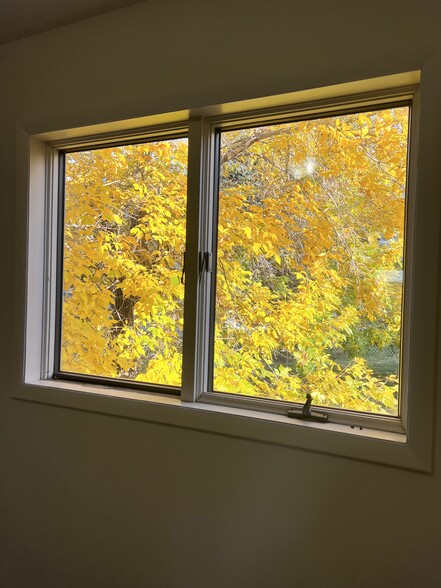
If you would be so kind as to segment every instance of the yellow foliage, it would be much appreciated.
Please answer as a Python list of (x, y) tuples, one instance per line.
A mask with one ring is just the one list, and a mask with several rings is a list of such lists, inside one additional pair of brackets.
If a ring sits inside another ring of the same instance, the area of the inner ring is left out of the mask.
[[(229, 132), (222, 134), (219, 223), (231, 231), (219, 233), (219, 252), (222, 262), (218, 270), (216, 316), (214, 386), (216, 390), (284, 400), (303, 401), (308, 391), (321, 404), (365, 411), (395, 414), (398, 408), (397, 361), (399, 350), (404, 213), (407, 148), (408, 108), (396, 108), (374, 112)], [(381, 348), (396, 359), (377, 376), (360, 354), (379, 356)], [(252, 243), (246, 246), (243, 241), (243, 233), (250, 237), (252, 229)], [(395, 275), (395, 281), (378, 277)], [(283, 365), (283, 379), (277, 365)]]
[[(214, 336), (214, 390), (288, 401), (302, 401), (310, 391), (316, 404), (395, 415), (398, 409), (397, 361), (400, 334), (408, 120), (407, 107), (222, 132), (215, 331)], [(65, 218), (61, 370), (177, 386), (181, 379), (184, 288), (181, 279), (185, 235), (187, 140), (177, 139), (67, 154)], [(395, 363), (381, 370), (370, 355), (387, 352), (393, 354)]]

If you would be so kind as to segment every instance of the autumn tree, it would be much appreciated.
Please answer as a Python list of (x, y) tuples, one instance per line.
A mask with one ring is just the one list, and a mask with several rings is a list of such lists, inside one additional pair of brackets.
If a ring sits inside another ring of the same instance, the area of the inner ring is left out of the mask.
[(184, 289), (181, 283), (182, 262), (185, 245), (187, 142), (184, 138), (67, 154), (64, 244), (63, 307), (61, 367), (63, 371), (119, 378), (146, 380), (155, 383), (179, 385), (182, 355), (183, 303)]
[(359, 410), (394, 413), (397, 409), (397, 359), (386, 374), (375, 373), (367, 360), (370, 351), (397, 358), (400, 343), (401, 295), (407, 140), (407, 107), (227, 132), (222, 133), (219, 214), (218, 283), (216, 309), (215, 362), (215, 389), (284, 400), (302, 400), (308, 391), (317, 403)]

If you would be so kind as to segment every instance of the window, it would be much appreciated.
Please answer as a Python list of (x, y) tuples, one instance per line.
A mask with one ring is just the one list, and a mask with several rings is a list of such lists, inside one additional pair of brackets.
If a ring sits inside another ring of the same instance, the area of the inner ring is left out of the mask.
[(284, 401), (301, 402), (309, 392), (315, 405), (397, 416), (399, 412), (399, 362), (401, 331), (404, 237), (408, 140), (409, 105), (399, 105), (278, 123), (220, 131), (216, 302), (213, 306), (215, 328), (212, 334), (213, 360), (213, 387), (216, 391)]
[(187, 176), (187, 138), (175, 138), (128, 145), (106, 147), (64, 153), (60, 160), (64, 198), (63, 221), (59, 226), (60, 235), (59, 304), (55, 375), (79, 374), (179, 387), (181, 380), (184, 287), (181, 278), (185, 239), (186, 188)]
[[(415, 232), (415, 143), (418, 113), (416, 75), (365, 82), (363, 94), (355, 92), (357, 84), (324, 90), (313, 96), (269, 99), (198, 111), (196, 117), (154, 118), (130, 130), (77, 132), (72, 138), (49, 135), (31, 141), (35, 161), (46, 161), (46, 169), (31, 166), (28, 285), (41, 294), (28, 297), (25, 386), (20, 397), (34, 399), (26, 384), (37, 385), (46, 401), (75, 405), (86, 400), (94, 406), (97, 397), (146, 401), (125, 406), (123, 414), (186, 426), (420, 469), (430, 469), (431, 441), (427, 406), (431, 391), (412, 392), (412, 381), (422, 378), (409, 333), (422, 339), (414, 299), (428, 289), (414, 279), (416, 245), (424, 234)], [(298, 422), (286, 417), (293, 408), (308, 418), (311, 405), (328, 423)], [(46, 200), (41, 200), (41, 176), (46, 180)], [(61, 401), (56, 390), (73, 392)], [(35, 227), (45, 225), (44, 241)]]
[[(191, 296), (203, 279), (212, 296), (206, 308), (209, 349), (200, 354), (206, 358), (207, 388), (198, 391), (303, 404), (307, 393), (315, 406), (400, 417), (400, 361), (404, 240), (410, 101), (404, 101), (314, 115), (284, 115), (278, 120), (261, 125), (259, 118), (245, 125), (226, 119), (213, 126), (214, 149), (205, 166), (211, 169), (214, 188), (207, 197), (206, 225), (214, 228), (206, 251), (199, 251), (198, 283), (187, 283)], [(143, 382), (177, 393), (181, 385), (184, 323), (184, 265), (188, 138), (152, 138), (146, 142), (63, 151), (60, 159), (63, 220), (60, 224), (59, 281), (55, 376)], [(198, 233), (197, 219), (188, 218), (189, 233)]]

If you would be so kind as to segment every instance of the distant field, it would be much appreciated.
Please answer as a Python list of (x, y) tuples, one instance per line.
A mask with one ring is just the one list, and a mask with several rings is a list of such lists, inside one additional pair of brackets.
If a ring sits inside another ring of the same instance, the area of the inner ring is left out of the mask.
[[(369, 368), (373, 371), (375, 376), (382, 377), (392, 375), (398, 375), (399, 371), (399, 349), (395, 348), (386, 348), (384, 349), (372, 348), (362, 356), (366, 361)], [(335, 351), (331, 353), (332, 358), (344, 369), (350, 362), (352, 358), (340, 351)]]

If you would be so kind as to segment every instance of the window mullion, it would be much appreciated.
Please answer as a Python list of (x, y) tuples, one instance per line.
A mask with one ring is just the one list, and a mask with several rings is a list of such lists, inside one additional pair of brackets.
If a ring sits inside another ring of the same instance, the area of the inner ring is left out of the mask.
[(204, 139), (203, 132), (204, 126), (202, 117), (189, 120), (189, 142), (187, 188), (187, 210), (186, 233), (184, 320), (183, 349), (182, 382), (181, 400), (192, 402), (198, 397), (200, 387), (199, 350), (201, 344), (199, 332), (200, 326), (201, 287), (199, 280), (199, 253), (202, 247), (202, 231), (203, 219), (202, 192), (204, 177), (203, 161), (204, 157)]

